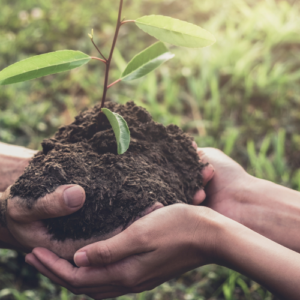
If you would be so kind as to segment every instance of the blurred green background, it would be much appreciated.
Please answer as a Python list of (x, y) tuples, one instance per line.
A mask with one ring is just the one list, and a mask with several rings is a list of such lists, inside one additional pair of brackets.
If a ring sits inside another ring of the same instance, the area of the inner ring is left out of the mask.
[[(300, 182), (300, 1), (250, 0), (131, 0), (125, 0), (124, 17), (131, 19), (147, 14), (164, 14), (197, 24), (215, 34), (217, 43), (211, 47), (199, 50), (170, 47), (177, 57), (143, 79), (129, 84), (121, 83), (109, 91), (109, 99), (122, 103), (132, 100), (148, 109), (156, 121), (166, 124), (175, 123), (192, 135), (200, 146), (210, 146), (219, 148), (239, 162), (253, 175), (299, 190)], [(118, 1), (106, 0), (41, 1), (37, 0), (0, 0), (0, 69), (20, 60), (37, 54), (64, 49), (80, 50), (88, 54), (97, 55), (86, 34), (94, 27), (96, 42), (106, 55), (109, 51), (116, 20)], [(79, 111), (91, 107), (101, 99), (104, 68), (99, 62), (92, 62), (84, 67), (38, 80), (0, 88), (0, 141), (37, 149), (43, 139), (52, 135), (60, 125), (71, 122)], [(207, 266), (188, 273), (164, 284), (152, 291), (137, 295), (120, 297), (119, 300), (132, 299), (173, 299), (224, 299), (228, 300), (247, 299), (276, 299), (270, 293), (251, 280), (225, 268), (214, 266)], [(82, 296), (75, 296), (55, 285), (25, 264), (23, 254), (0, 249), (0, 299), (89, 299)], [(153, 43), (154, 39), (144, 34), (132, 23), (121, 28), (110, 81), (117, 79), (130, 59), (138, 52)]]

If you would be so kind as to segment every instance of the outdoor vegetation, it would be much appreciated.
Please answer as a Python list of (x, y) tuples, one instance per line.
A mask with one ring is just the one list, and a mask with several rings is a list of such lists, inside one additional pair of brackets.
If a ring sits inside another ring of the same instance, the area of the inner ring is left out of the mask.
[[(184, 0), (125, 0), (123, 16), (130, 20), (146, 14), (166, 15), (196, 24), (212, 33), (217, 41), (213, 46), (201, 49), (168, 48), (177, 56), (143, 79), (126, 83), (121, 82), (108, 92), (108, 99), (121, 103), (133, 100), (139, 105), (146, 107), (156, 121), (165, 124), (176, 124), (195, 137), (199, 146), (219, 148), (243, 165), (248, 172), (256, 176), (299, 190), (300, 182), (300, 1), (251, 0)], [(118, 1), (108, 0), (65, 1), (11, 0), (0, 0), (0, 70), (18, 61), (38, 54), (65, 49), (77, 50), (97, 56), (96, 52), (87, 35), (94, 27), (94, 39), (106, 56), (115, 28)], [(102, 100), (104, 69), (95, 61), (78, 69), (14, 85), (2, 86), (0, 90), (0, 141), (39, 149), (41, 140), (52, 135), (60, 125), (71, 123), (76, 114)], [(154, 290), (137, 295), (120, 297), (119, 300), (160, 300), (224, 299), (228, 300), (249, 299), (276, 299), (266, 289), (242, 275), (219, 266), (206, 266), (188, 273), (162, 285)], [(90, 299), (83, 296), (75, 296), (51, 282), (25, 263), (23, 254), (8, 250), (0, 250), (0, 299), (46, 299)], [(116, 81), (134, 55), (154, 43), (155, 39), (144, 34), (133, 23), (122, 27), (112, 63), (111, 80)]]

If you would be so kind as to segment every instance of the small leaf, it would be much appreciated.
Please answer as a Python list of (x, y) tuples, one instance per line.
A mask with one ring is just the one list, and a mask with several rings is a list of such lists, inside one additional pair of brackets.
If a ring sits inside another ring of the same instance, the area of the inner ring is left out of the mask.
[(124, 153), (128, 150), (130, 142), (130, 132), (127, 124), (123, 117), (116, 113), (112, 112), (108, 109), (104, 108), (102, 108), (102, 112), (105, 114), (109, 121), (111, 125), (115, 135), (117, 143), (118, 149), (118, 153), (119, 155)]
[(93, 36), (90, 34), (87, 35), (91, 38), (89, 39), (93, 39)]
[(163, 42), (169, 43), (178, 46), (193, 48), (200, 48), (212, 45), (216, 41), (213, 35), (200, 27), (193, 24), (169, 17), (156, 15), (152, 15), (139, 18), (135, 21), (136, 25), (145, 32)]
[(144, 76), (149, 73), (155, 69), (163, 63), (174, 57), (175, 55), (169, 52), (165, 45), (161, 42), (157, 42), (140, 53), (133, 58), (129, 63), (123, 73), (121, 80), (128, 81), (134, 80)]
[(58, 51), (40, 55), (29, 58), (16, 63), (4, 69), (0, 72), (0, 85), (3, 85), (16, 83), (30, 80), (44, 76), (61, 72), (67, 71), (78, 67), (85, 64), (90, 61), (91, 57), (79, 51), (65, 50), (61, 50), (63, 51)]

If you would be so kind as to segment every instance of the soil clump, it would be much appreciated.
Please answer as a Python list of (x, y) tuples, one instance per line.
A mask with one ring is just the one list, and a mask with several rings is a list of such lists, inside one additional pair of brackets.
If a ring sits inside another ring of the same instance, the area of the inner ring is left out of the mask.
[(53, 138), (44, 140), (42, 144), (43, 150), (37, 153), (23, 174), (11, 188), (11, 195), (22, 197), (30, 209), (38, 199), (55, 190), (58, 186), (68, 184), (77, 184), (82, 186), (86, 193), (86, 201), (83, 207), (77, 212), (69, 216), (45, 220), (44, 222), (53, 239), (63, 241), (68, 238), (75, 239), (85, 239), (106, 234), (121, 226), (125, 228), (128, 224), (141, 215), (144, 210), (151, 206), (157, 201), (166, 206), (177, 203), (184, 203), (191, 204), (195, 192), (202, 188), (202, 177), (201, 172), (204, 166), (199, 160), (198, 156), (192, 145), (192, 139), (178, 127), (174, 125), (164, 126), (153, 121), (151, 116), (144, 108), (136, 106), (133, 102), (128, 102), (125, 106), (108, 102), (105, 107), (123, 116), (127, 122), (132, 136), (129, 149), (124, 155), (117, 155), (117, 145), (113, 131), (105, 115), (99, 120), (100, 104), (78, 115), (72, 124), (61, 127)]

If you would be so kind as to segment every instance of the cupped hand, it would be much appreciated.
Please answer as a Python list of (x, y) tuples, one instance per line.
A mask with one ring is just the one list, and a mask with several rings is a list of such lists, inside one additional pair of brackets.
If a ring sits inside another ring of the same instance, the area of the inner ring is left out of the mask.
[(215, 262), (216, 256), (216, 243), (220, 225), (219, 218), (225, 218), (207, 207), (198, 207), (182, 204), (177, 204), (166, 207), (160, 208), (138, 220), (121, 233), (105, 241), (98, 242), (87, 246), (78, 251), (75, 256), (75, 262), (80, 268), (75, 267), (67, 261), (60, 258), (48, 250), (41, 248), (34, 249), (32, 253), (26, 256), (26, 261), (37, 268), (43, 274), (76, 294), (85, 294), (95, 299), (100, 299), (116, 297), (129, 293), (137, 293), (152, 289), (162, 283), (187, 271), (203, 265)]
[[(245, 197), (244, 191), (247, 186), (255, 185), (255, 178), (247, 173), (244, 168), (221, 151), (214, 148), (197, 148), (196, 143), (194, 146), (197, 150), (200, 160), (204, 163), (209, 163), (213, 165), (214, 169), (214, 176), (205, 188), (206, 195), (206, 199), (203, 204), (224, 215), (236, 221), (241, 222), (240, 218), (243, 200)], [(196, 200), (194, 198), (194, 204), (198, 204)]]
[(44, 197), (37, 200), (31, 209), (28, 208), (25, 200), (18, 197), (11, 198), (9, 188), (2, 194), (0, 200), (2, 203), (6, 202), (5, 215), (6, 223), (8, 231), (12, 237), (9, 242), (14, 245), (11, 246), (29, 253), (34, 247), (45, 247), (66, 258), (72, 258), (73, 254), (83, 245), (76, 245), (71, 241), (59, 242), (51, 239), (42, 221), (44, 219), (59, 217), (71, 214), (75, 212), (82, 207), (85, 201), (85, 193), (82, 187), (74, 185), (59, 186), (53, 193), (48, 194)]

